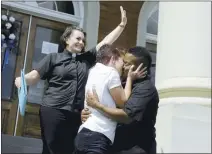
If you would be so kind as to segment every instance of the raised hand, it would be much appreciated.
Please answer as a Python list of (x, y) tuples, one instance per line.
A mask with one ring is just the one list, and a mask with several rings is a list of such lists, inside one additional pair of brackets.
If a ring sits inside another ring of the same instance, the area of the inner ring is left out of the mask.
[(125, 26), (127, 23), (126, 11), (124, 10), (122, 6), (120, 6), (121, 16), (121, 21), (120, 25)]

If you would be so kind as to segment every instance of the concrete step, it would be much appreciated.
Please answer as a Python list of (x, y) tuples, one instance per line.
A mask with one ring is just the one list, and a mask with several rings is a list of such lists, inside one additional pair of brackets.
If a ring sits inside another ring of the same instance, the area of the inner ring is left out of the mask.
[(30, 138), (26, 137), (14, 136), (2, 134), (1, 137), (1, 152), (4, 153), (38, 153), (38, 154), (42, 152), (42, 140), (40, 139)]

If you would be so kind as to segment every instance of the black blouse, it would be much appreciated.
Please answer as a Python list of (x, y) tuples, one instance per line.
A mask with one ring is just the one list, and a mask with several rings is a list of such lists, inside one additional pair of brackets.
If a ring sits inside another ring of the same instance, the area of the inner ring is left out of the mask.
[(43, 58), (40, 62), (34, 69), (38, 71), (42, 80), (48, 80), (48, 85), (43, 97), (42, 105), (45, 106), (72, 111), (78, 111), (80, 112), (83, 108), (84, 104), (85, 92), (85, 85), (87, 81), (88, 73), (89, 68), (95, 64), (96, 60), (96, 48), (92, 48), (92, 49), (80, 55), (75, 55), (65, 50), (61, 53), (52, 53)]

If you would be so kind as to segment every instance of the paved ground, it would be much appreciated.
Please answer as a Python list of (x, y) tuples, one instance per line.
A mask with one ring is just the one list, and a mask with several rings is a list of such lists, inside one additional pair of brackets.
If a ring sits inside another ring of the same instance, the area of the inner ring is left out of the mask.
[(42, 141), (39, 139), (30, 138), (24, 137), (16, 137), (8, 135), (6, 135), (2, 134), (1, 139), (1, 152), (2, 154), (7, 153), (37, 153), (37, 154), (41, 153), (42, 149)]

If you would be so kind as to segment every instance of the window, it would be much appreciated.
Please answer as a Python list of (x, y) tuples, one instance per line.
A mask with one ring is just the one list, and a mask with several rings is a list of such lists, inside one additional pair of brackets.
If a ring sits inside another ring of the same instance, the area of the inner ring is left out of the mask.
[(157, 35), (158, 31), (158, 8), (156, 11), (152, 13), (150, 17), (148, 18), (147, 23), (147, 32), (148, 34)]
[[(33, 67), (43, 59), (46, 55), (45, 53), (42, 53), (42, 46), (44, 41), (50, 43), (52, 43), (58, 45), (58, 52), (63, 51), (62, 47), (58, 44), (60, 44), (60, 36), (62, 35), (63, 31), (59, 31), (52, 29), (39, 26), (37, 26), (35, 30), (36, 31), (34, 48), (33, 55), (32, 63), (32, 67)], [(28, 101), (31, 103), (41, 104), (44, 92), (45, 92), (46, 86), (45, 80), (39, 80), (35, 85), (29, 86), (28, 95)]]
[(37, 1), (38, 6), (41, 7), (53, 10), (60, 12), (61, 12), (74, 15), (74, 9), (72, 1)]
[(157, 46), (157, 41), (158, 25), (158, 11), (159, 11), (157, 7), (156, 11), (153, 11), (153, 12), (150, 16), (147, 21), (147, 34), (146, 47), (150, 52), (152, 58), (151, 75), (151, 80), (155, 85), (155, 78), (156, 62)]
[(152, 58), (152, 63), (151, 68), (150, 72), (151, 70), (151, 80), (155, 85), (155, 76), (156, 62), (156, 56), (157, 52), (156, 54), (157, 45), (153, 43), (148, 43), (147, 41), (146, 46), (147, 50), (149, 51)]

